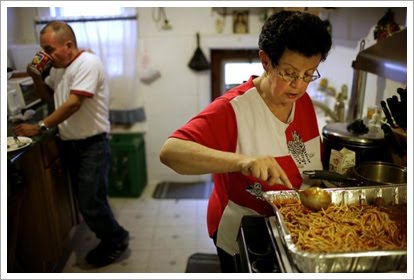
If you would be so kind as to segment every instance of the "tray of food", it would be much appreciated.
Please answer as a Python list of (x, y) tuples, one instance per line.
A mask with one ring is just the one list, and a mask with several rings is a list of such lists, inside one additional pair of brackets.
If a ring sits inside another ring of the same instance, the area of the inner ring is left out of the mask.
[(318, 212), (314, 212), (304, 207), (295, 191), (270, 191), (263, 193), (263, 197), (274, 209), (278, 233), (290, 258), (298, 270), (302, 272), (389, 272), (394, 271), (405, 272), (407, 268), (407, 199), (406, 184), (396, 185), (325, 189), (331, 194), (332, 203), (328, 208)]

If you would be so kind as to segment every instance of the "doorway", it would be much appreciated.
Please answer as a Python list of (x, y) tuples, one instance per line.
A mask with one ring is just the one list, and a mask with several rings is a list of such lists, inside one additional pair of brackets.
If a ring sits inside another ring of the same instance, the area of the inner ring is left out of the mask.
[(258, 49), (210, 49), (211, 67), (211, 101), (220, 96), (227, 90), (244, 82), (252, 75), (261, 75), (263, 71), (258, 55)]

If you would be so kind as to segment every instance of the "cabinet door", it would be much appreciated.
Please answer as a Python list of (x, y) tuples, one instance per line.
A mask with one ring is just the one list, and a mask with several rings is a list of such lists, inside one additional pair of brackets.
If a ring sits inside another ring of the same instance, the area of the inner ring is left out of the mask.
[(54, 272), (58, 264), (65, 261), (65, 254), (69, 246), (70, 231), (77, 222), (77, 212), (75, 209), (69, 183), (67, 179), (65, 171), (61, 168), (61, 161), (58, 156), (55, 139), (52, 135), (42, 142), (32, 146), (28, 152), (19, 160), (18, 166), (22, 173), (23, 177), (23, 185), (24, 193), (20, 211), (20, 215), (18, 223), (17, 258), (20, 262), (24, 272)]
[(71, 190), (68, 181), (67, 175), (62, 168), (61, 161), (60, 159), (56, 159), (44, 172), (45, 185), (50, 213), (51, 223), (53, 232), (56, 236), (55, 237), (62, 250), (66, 246), (69, 239), (69, 235), (71, 228), (76, 224), (76, 220)]

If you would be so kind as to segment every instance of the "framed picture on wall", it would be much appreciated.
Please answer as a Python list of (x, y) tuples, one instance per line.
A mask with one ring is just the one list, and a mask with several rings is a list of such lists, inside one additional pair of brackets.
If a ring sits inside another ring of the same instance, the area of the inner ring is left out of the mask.
[(233, 11), (233, 33), (240, 34), (245, 34), (249, 32), (248, 23), (248, 16), (249, 12), (246, 10), (244, 11)]

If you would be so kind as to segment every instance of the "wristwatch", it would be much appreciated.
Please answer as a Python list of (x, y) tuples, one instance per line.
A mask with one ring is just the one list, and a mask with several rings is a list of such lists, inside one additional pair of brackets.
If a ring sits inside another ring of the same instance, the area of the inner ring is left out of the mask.
[(44, 133), (48, 131), (50, 129), (45, 125), (44, 121), (40, 121), (38, 124), (39, 128), (41, 133)]

